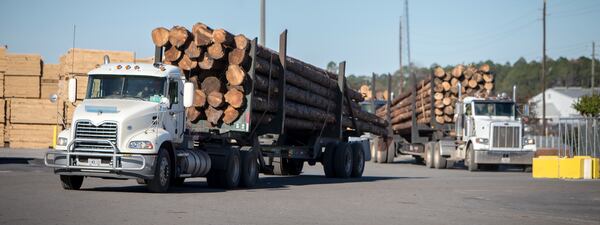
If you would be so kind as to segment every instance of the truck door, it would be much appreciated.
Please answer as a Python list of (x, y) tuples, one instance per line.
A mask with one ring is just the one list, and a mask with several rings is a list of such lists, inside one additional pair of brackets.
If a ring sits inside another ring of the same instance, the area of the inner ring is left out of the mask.
[(169, 118), (172, 128), (170, 131), (172, 135), (172, 140), (176, 143), (180, 143), (183, 139), (183, 135), (184, 131), (183, 127), (185, 118), (184, 117), (184, 109), (182, 99), (182, 92), (180, 89), (179, 81), (175, 79), (169, 79), (169, 99), (171, 105), (169, 111)]

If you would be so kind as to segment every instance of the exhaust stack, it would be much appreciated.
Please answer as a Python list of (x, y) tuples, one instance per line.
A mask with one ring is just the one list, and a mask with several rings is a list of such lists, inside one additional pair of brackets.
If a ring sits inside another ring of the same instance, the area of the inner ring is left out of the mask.
[(152, 64), (156, 67), (161, 64), (162, 64), (163, 51), (162, 47), (160, 47), (156, 46), (155, 49), (154, 64)]
[(110, 59), (108, 55), (104, 55), (104, 56), (103, 60), (105, 65), (110, 63)]

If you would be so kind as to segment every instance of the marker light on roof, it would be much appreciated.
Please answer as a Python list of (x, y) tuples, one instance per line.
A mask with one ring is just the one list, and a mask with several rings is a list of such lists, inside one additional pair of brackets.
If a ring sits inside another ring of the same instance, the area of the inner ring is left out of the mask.
[(135, 70), (139, 70), (140, 68), (137, 64), (134, 68)]
[(167, 69), (163, 66), (159, 66), (161, 67), (159, 68), (161, 71), (165, 71)]
[(122, 67), (122, 65), (118, 65), (117, 64), (116, 69), (121, 69)]
[(126, 65), (125, 69), (128, 70), (132, 67), (130, 65)]

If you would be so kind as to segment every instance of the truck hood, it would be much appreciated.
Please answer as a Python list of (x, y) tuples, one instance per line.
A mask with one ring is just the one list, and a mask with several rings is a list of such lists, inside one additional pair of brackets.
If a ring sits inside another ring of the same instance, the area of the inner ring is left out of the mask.
[[(159, 105), (158, 103), (129, 99), (85, 99), (76, 109), (73, 115), (73, 125), (76, 121), (87, 120), (95, 125), (99, 125), (105, 121), (115, 121), (119, 126), (128, 125), (134, 125), (138, 127), (141, 126), (149, 126), (152, 121), (152, 117), (156, 115)], [(125, 120), (129, 124), (122, 124)], [(128, 130), (132, 130), (130, 127)]]

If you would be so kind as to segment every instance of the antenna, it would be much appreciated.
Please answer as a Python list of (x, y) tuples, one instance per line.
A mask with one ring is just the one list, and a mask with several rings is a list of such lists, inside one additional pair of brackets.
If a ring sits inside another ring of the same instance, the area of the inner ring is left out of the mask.
[(75, 48), (76, 32), (76, 25), (73, 25), (73, 31), (72, 48), (72, 57), (71, 74), (75, 73), (74, 72), (74, 64), (75, 58), (74, 60), (75, 54)]

